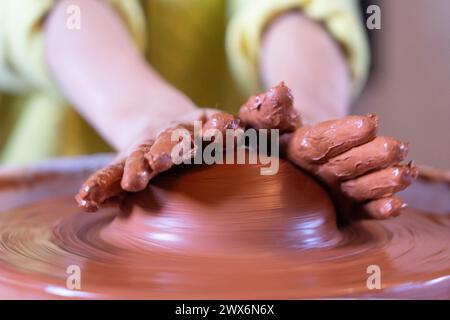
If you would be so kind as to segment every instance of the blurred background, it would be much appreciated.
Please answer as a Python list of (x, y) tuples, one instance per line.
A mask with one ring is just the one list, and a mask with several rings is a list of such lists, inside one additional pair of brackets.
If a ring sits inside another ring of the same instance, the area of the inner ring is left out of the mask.
[(352, 110), (356, 113), (375, 112), (381, 117), (380, 128), (381, 134), (390, 135), (410, 142), (409, 158), (414, 159), (419, 163), (431, 165), (450, 170), (450, 18), (450, 1), (438, 0), (398, 0), (392, 1), (380, 0), (378, 1), (365, 1), (364, 6), (368, 3), (380, 5), (381, 11), (381, 30), (368, 31), (371, 39), (373, 63), (370, 77), (361, 97), (357, 100)]
[[(381, 134), (391, 135), (410, 143), (410, 158), (414, 159), (420, 164), (426, 164), (445, 169), (450, 169), (450, 89), (450, 0), (366, 0), (361, 2), (363, 12), (368, 5), (375, 4), (381, 7), (381, 30), (368, 31), (371, 40), (372, 66), (370, 77), (361, 97), (354, 104), (352, 112), (359, 114), (373, 112), (381, 117)], [(15, 113), (5, 109), (8, 96), (0, 93), (0, 116), (9, 118), (0, 128), (0, 145), (8, 139), (7, 134), (15, 122)], [(33, 141), (33, 147), (39, 148), (38, 141)], [(101, 148), (94, 151), (106, 151)]]

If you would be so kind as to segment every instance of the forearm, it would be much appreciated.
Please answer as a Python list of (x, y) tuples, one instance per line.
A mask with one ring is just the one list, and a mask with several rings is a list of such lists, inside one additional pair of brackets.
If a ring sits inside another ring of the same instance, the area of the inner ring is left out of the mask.
[(263, 37), (263, 42), (260, 60), (260, 72), (264, 86), (269, 87), (282, 80), (288, 84), (296, 98), (295, 104), (301, 113), (305, 123), (315, 123), (325, 120), (342, 117), (348, 113), (350, 97), (350, 90), (351, 82), (349, 68), (340, 49), (337, 44), (327, 33), (321, 25), (305, 17), (300, 13), (287, 13), (274, 21), (268, 28)]
[[(178, 117), (195, 109), (194, 104), (187, 98), (164, 81), (141, 56), (127, 33), (123, 24), (107, 4), (99, 1), (82, 0), (70, 1), (63, 0), (57, 4), (46, 21), (45, 30), (45, 55), (50, 72), (64, 95), (74, 106), (111, 145), (118, 149), (125, 149), (142, 130), (159, 130)], [(67, 15), (66, 7), (76, 3), (81, 9), (81, 29), (70, 30), (66, 26)]]

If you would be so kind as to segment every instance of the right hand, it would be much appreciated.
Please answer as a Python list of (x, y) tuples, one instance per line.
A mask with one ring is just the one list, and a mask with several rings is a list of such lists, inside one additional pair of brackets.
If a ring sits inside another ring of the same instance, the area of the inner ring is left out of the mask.
[[(239, 120), (230, 114), (212, 109), (199, 109), (187, 114), (157, 135), (155, 135), (153, 130), (143, 131), (132, 146), (122, 153), (109, 165), (94, 172), (84, 183), (76, 197), (79, 206), (86, 211), (94, 212), (109, 200), (118, 198), (126, 192), (137, 192), (146, 188), (150, 180), (158, 174), (171, 168), (175, 164), (171, 155), (173, 148), (182, 141), (172, 141), (172, 132), (177, 129), (185, 129), (193, 136), (194, 121), (201, 121), (203, 133), (209, 129), (217, 129), (222, 132), (227, 129), (235, 129), (239, 127)], [(197, 146), (192, 143), (192, 149), (182, 157), (194, 157)]]

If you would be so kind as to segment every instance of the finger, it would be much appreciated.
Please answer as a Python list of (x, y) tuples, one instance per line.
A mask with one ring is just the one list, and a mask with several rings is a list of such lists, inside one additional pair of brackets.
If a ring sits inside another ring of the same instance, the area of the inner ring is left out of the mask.
[(177, 125), (176, 127), (165, 130), (161, 132), (147, 153), (145, 154), (145, 158), (147, 159), (152, 172), (151, 178), (158, 174), (171, 168), (175, 164), (182, 163), (184, 160), (192, 158), (195, 154), (197, 147), (194, 140), (193, 131), (193, 127), (185, 125)]
[(317, 173), (324, 181), (345, 180), (352, 179), (360, 176), (368, 172), (385, 168), (397, 164), (406, 158), (408, 150), (408, 145), (390, 137), (376, 137), (375, 139), (362, 145), (351, 149), (331, 159), (326, 163), (320, 166)]
[(406, 208), (406, 203), (402, 199), (395, 197), (380, 198), (382, 199), (373, 200), (363, 205), (362, 210), (363, 208), (363, 214), (365, 218), (374, 219), (386, 219), (394, 217), (400, 215), (403, 209)]
[[(243, 127), (240, 120), (231, 114), (224, 112), (216, 112), (208, 117), (204, 124), (202, 128), (202, 138), (204, 143), (208, 144), (209, 142), (214, 143), (220, 143), (223, 148), (227, 147), (228, 135), (231, 138), (230, 143), (233, 142), (231, 146), (235, 146), (238, 140), (239, 134), (241, 131), (243, 133)], [(220, 139), (217, 142), (216, 139)], [(238, 132), (239, 129), (242, 130)]]
[(325, 161), (352, 148), (368, 142), (375, 138), (378, 124), (377, 116), (370, 114), (366, 116), (350, 116), (337, 120), (326, 121), (310, 127), (303, 127), (296, 130), (290, 143), (289, 150), (289, 155), (292, 160), (300, 164), (309, 162), (314, 164), (327, 162)]
[(282, 81), (280, 84), (269, 89), (268, 91), (255, 96), (250, 97), (248, 101), (240, 108), (239, 117), (246, 125), (255, 129), (279, 129), (281, 133), (293, 131), (297, 128), (301, 126), (301, 120), (300, 116), (293, 106), (293, 96), (289, 88)]
[(347, 181), (341, 184), (341, 190), (350, 198), (358, 202), (390, 196), (397, 192), (402, 190), (409, 186), (413, 180), (417, 177), (417, 169), (412, 164), (408, 165), (391, 167), (374, 172), (352, 180)]
[(86, 180), (76, 197), (79, 206), (86, 211), (91, 212), (98, 210), (104, 201), (110, 198), (117, 196), (122, 193), (121, 184), (120, 186), (124, 168), (124, 161), (110, 165), (95, 172)]
[(225, 130), (230, 129), (236, 129), (240, 127), (240, 119), (236, 118), (231, 114), (224, 112), (217, 112), (208, 117), (202, 128), (203, 132), (210, 130), (219, 130), (223, 134), (225, 134)]
[(286, 157), (290, 160), (292, 161), (289, 157), (289, 146), (293, 137), (293, 133), (284, 133), (286, 134), (282, 134), (279, 138), (279, 146), (280, 154)]
[(121, 187), (125, 190), (131, 192), (136, 192), (145, 189), (151, 177), (152, 170), (151, 169), (147, 159), (146, 159), (145, 155), (150, 149), (152, 141), (142, 144), (127, 157), (125, 163), (123, 176), (121, 182)]

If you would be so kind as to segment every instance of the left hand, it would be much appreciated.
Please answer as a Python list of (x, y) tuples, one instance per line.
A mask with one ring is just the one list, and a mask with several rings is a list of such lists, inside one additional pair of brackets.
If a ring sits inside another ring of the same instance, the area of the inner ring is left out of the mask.
[(325, 121), (312, 126), (302, 126), (299, 116), (293, 105), (293, 96), (289, 89), (282, 83), (262, 94), (252, 97), (240, 109), (240, 119), (248, 126), (256, 128), (279, 129), (282, 134), (281, 141), (284, 146), (284, 151), (288, 159), (319, 179), (329, 190), (337, 205), (343, 218), (348, 219), (370, 218), (383, 219), (399, 215), (406, 204), (394, 194), (406, 188), (417, 177), (417, 170), (412, 164), (404, 165), (399, 164), (407, 157), (408, 145), (390, 137), (377, 136), (378, 118), (374, 115), (370, 114), (366, 116), (349, 116), (336, 120)]

